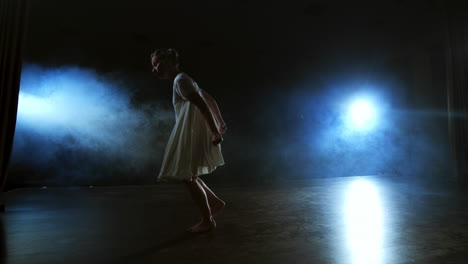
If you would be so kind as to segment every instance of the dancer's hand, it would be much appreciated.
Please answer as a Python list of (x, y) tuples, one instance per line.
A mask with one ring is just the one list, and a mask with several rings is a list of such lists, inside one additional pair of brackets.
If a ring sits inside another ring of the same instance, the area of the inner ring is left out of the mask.
[(223, 139), (222, 135), (218, 132), (213, 134), (212, 133), (211, 139), (213, 144), (216, 145), (220, 144), (223, 140)]
[(219, 128), (219, 133), (222, 135), (224, 135), (227, 129), (227, 127), (225, 123), (224, 122), (222, 123), (221, 124)]

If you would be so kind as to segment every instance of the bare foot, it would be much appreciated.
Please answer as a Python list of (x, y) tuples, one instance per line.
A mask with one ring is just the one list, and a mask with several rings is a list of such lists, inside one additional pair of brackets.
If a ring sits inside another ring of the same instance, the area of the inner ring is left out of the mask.
[(202, 220), (197, 224), (187, 229), (186, 231), (190, 232), (195, 233), (207, 232), (212, 230), (216, 227), (216, 223), (213, 218), (211, 221), (207, 220)]
[(212, 202), (211, 210), (212, 216), (216, 216), (217, 215), (221, 212), (225, 205), (225, 202), (219, 199), (216, 200)]

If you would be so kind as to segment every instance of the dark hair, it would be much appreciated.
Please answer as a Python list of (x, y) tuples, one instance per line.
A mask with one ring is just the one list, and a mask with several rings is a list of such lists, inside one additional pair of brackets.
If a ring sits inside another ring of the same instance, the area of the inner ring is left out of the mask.
[(151, 53), (151, 57), (158, 57), (158, 59), (162, 61), (171, 60), (175, 62), (177, 66), (179, 63), (179, 57), (178, 53), (175, 49), (171, 48), (161, 48), (163, 49), (158, 49)]

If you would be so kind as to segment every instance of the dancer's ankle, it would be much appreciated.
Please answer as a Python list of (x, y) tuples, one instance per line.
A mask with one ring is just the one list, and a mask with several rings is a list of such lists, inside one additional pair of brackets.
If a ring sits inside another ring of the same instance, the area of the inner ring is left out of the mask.
[(202, 222), (214, 222), (214, 219), (212, 215), (208, 216), (210, 217), (204, 217), (202, 218)]

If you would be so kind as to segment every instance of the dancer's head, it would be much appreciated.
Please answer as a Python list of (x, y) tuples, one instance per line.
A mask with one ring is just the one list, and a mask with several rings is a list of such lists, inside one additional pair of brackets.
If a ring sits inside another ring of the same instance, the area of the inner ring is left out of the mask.
[(163, 79), (167, 79), (179, 71), (179, 62), (177, 50), (170, 48), (167, 49), (158, 49), (151, 54), (151, 62), (153, 67), (152, 72), (154, 72), (159, 78)]

